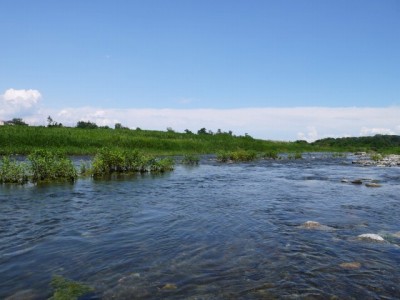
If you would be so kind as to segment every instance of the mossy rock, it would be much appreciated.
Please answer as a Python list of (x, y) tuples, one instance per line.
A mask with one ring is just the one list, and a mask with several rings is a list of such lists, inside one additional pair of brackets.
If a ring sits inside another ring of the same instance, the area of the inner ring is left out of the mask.
[(75, 281), (69, 280), (61, 276), (56, 275), (52, 277), (51, 285), (54, 290), (54, 293), (50, 300), (75, 300), (82, 296), (94, 291), (92, 288), (84, 284)]

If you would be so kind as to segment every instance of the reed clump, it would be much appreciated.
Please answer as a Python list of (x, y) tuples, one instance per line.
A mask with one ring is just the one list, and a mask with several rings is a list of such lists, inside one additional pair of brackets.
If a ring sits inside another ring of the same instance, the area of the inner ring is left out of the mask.
[(0, 183), (10, 183), (23, 184), (27, 182), (28, 182), (29, 177), (28, 176), (28, 165), (25, 163), (16, 161), (15, 159), (11, 159), (10, 157), (3, 157), (0, 162)]
[(72, 181), (72, 182), (76, 180), (78, 176), (77, 172), (71, 160), (64, 155), (60, 153), (43, 150), (37, 150), (28, 156), (28, 160), (30, 164), (31, 178), (32, 182), (53, 181), (57, 181), (61, 180)]
[(185, 165), (198, 165), (200, 160), (198, 156), (191, 154), (187, 154), (182, 158), (181, 163)]
[(161, 159), (146, 155), (137, 150), (130, 151), (118, 149), (102, 148), (95, 156), (91, 168), (87, 171), (94, 177), (102, 176), (114, 173), (134, 173), (138, 172), (142, 173), (147, 172), (160, 173), (174, 169), (174, 161), (170, 158), (165, 158)]
[(230, 162), (228, 161), (237, 162), (246, 162), (253, 161), (257, 159), (257, 153), (256, 151), (248, 150), (243, 150), (242, 149), (238, 150), (229, 152), (222, 151), (217, 153), (217, 160), (221, 162)]

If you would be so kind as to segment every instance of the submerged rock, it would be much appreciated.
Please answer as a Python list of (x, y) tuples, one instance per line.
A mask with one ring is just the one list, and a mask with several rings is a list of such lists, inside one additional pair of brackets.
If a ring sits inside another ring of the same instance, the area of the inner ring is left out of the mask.
[(387, 156), (381, 157), (383, 156), (378, 156), (373, 158), (369, 157), (366, 155), (362, 155), (362, 158), (353, 162), (353, 164), (358, 164), (362, 166), (372, 166), (389, 167), (400, 166), (400, 155), (396, 155), (392, 154)]
[(395, 233), (392, 235), (397, 238), (400, 238), (400, 231)]
[(5, 298), (5, 300), (33, 300), (38, 299), (40, 298), (36, 291), (32, 289), (28, 289), (26, 290), (22, 290), (17, 292), (12, 295)]
[(301, 225), (305, 228), (312, 228), (310, 229), (317, 228), (318, 228), (322, 225), (318, 222), (314, 221), (307, 221)]
[(351, 183), (354, 184), (362, 184), (362, 180), (360, 179), (354, 179), (356, 180), (352, 180)]
[(357, 262), (343, 262), (345, 263), (341, 263), (339, 266), (344, 269), (359, 269), (361, 267), (361, 263)]
[(366, 183), (365, 186), (368, 187), (380, 187), (383, 185), (376, 183), (372, 182), (370, 183)]
[(173, 290), (177, 289), (177, 286), (176, 285), (171, 283), (169, 283), (165, 284), (162, 288), (162, 290)]
[(359, 240), (368, 241), (379, 242), (383, 242), (385, 241), (383, 237), (377, 234), (367, 233), (369, 234), (362, 234), (357, 237)]
[(299, 228), (305, 229), (316, 230), (333, 230), (334, 228), (318, 223), (320, 222), (312, 221), (306, 221), (306, 222), (299, 226)]

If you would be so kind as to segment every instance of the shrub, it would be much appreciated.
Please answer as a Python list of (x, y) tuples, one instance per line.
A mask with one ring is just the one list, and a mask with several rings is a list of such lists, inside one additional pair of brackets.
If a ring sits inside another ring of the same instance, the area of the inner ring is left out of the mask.
[(172, 171), (174, 168), (174, 160), (171, 158), (165, 158), (161, 159), (153, 159), (150, 161), (149, 170), (150, 172), (155, 173), (163, 173), (167, 171)]
[(228, 162), (230, 159), (230, 153), (223, 151), (221, 151), (217, 153), (217, 160), (221, 162)]
[(270, 152), (266, 152), (261, 156), (265, 159), (274, 159), (274, 160), (279, 158), (278, 153), (274, 151), (268, 151)]
[(0, 163), (0, 183), (14, 183), (23, 184), (27, 182), (28, 180), (28, 172), (27, 165), (24, 163), (20, 162), (20, 163), (14, 160), (12, 160), (8, 157), (3, 157)]
[(217, 160), (221, 162), (235, 161), (238, 162), (246, 162), (255, 160), (257, 158), (257, 154), (255, 151), (249, 150), (236, 150), (238, 151), (228, 152), (219, 152), (217, 155)]
[(199, 160), (200, 160), (198, 156), (193, 155), (189, 154), (188, 154), (184, 156), (181, 162), (182, 164), (189, 165), (197, 165), (199, 164)]
[(295, 153), (289, 153), (287, 157), (289, 159), (302, 159), (302, 154), (301, 152), (297, 152)]
[(29, 155), (28, 159), (30, 162), (30, 168), (32, 175), (32, 181), (35, 182), (57, 180), (62, 180), (75, 181), (77, 177), (77, 172), (71, 160), (59, 153), (56, 153), (44, 150), (37, 150)]
[(141, 154), (138, 150), (128, 151), (118, 150), (120, 149), (112, 150), (108, 148), (103, 148), (98, 152), (94, 158), (90, 172), (94, 176), (101, 176), (113, 173), (148, 172), (162, 172), (174, 169), (173, 168), (173, 159), (161, 159), (161, 160)]
[(382, 155), (378, 153), (375, 153), (370, 156), (371, 160), (375, 161), (376, 162), (377, 162), (383, 159), (383, 156)]

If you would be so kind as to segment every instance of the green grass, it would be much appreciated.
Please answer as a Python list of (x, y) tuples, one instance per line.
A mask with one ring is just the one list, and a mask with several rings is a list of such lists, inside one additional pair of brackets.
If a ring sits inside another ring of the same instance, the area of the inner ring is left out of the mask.
[[(71, 160), (61, 153), (47, 150), (36, 150), (27, 156), (27, 162), (18, 162), (6, 156), (0, 160), (0, 184), (7, 183), (14, 183), (23, 184), (29, 181), (33, 183), (60, 181), (67, 181), (74, 182), (78, 177), (78, 173)], [(137, 150), (127, 151), (127, 150), (103, 148), (98, 151), (91, 163), (83, 163), (80, 168), (80, 175), (85, 176), (99, 177), (117, 173), (132, 173), (141, 172), (162, 173), (173, 170), (175, 161), (171, 157), (163, 158), (157, 158), (153, 156), (145, 155)]]
[(5, 183), (12, 183), (23, 184), (27, 182), (28, 182), (28, 177), (29, 171), (27, 163), (19, 162), (8, 157), (3, 157), (0, 161), (0, 184)]
[(198, 165), (200, 160), (200, 159), (197, 155), (191, 154), (187, 154), (182, 158), (181, 163), (185, 165)]
[(174, 160), (170, 158), (159, 159), (152, 156), (146, 155), (137, 150), (133, 150), (131, 151), (118, 149), (102, 148), (95, 156), (92, 163), (92, 166), (85, 171), (87, 173), (96, 177), (107, 175), (114, 173), (133, 173), (137, 172), (144, 173), (144, 172), (161, 173), (168, 171), (173, 170), (174, 166)]
[(74, 182), (77, 178), (77, 172), (71, 160), (63, 155), (57, 152), (53, 152), (46, 150), (36, 150), (28, 156), (29, 163), (32, 176), (32, 182), (55, 181), (69, 181)]
[(209, 134), (180, 133), (172, 131), (160, 131), (98, 128), (92, 129), (61, 127), (6, 126), (0, 126), (0, 155), (15, 154), (27, 155), (36, 150), (45, 150), (56, 151), (70, 155), (94, 155), (103, 147), (126, 150), (138, 149), (142, 152), (151, 155), (178, 155), (201, 154), (215, 154), (221, 152), (230, 152), (242, 150), (247, 151), (253, 151), (265, 154), (264, 158), (274, 158), (276, 153), (331, 152), (338, 152), (373, 151), (386, 154), (393, 153), (400, 153), (400, 136), (385, 136), (379, 135), (372, 137), (349, 138), (335, 139), (329, 138), (310, 143), (304, 141), (288, 142), (272, 141), (256, 139), (249, 136), (235, 136), (227, 133)]
[(217, 153), (217, 160), (221, 162), (231, 162), (229, 161), (236, 162), (247, 162), (252, 161), (258, 159), (257, 152), (256, 152), (252, 150), (246, 150), (240, 149), (240, 150), (228, 152), (222, 151)]

